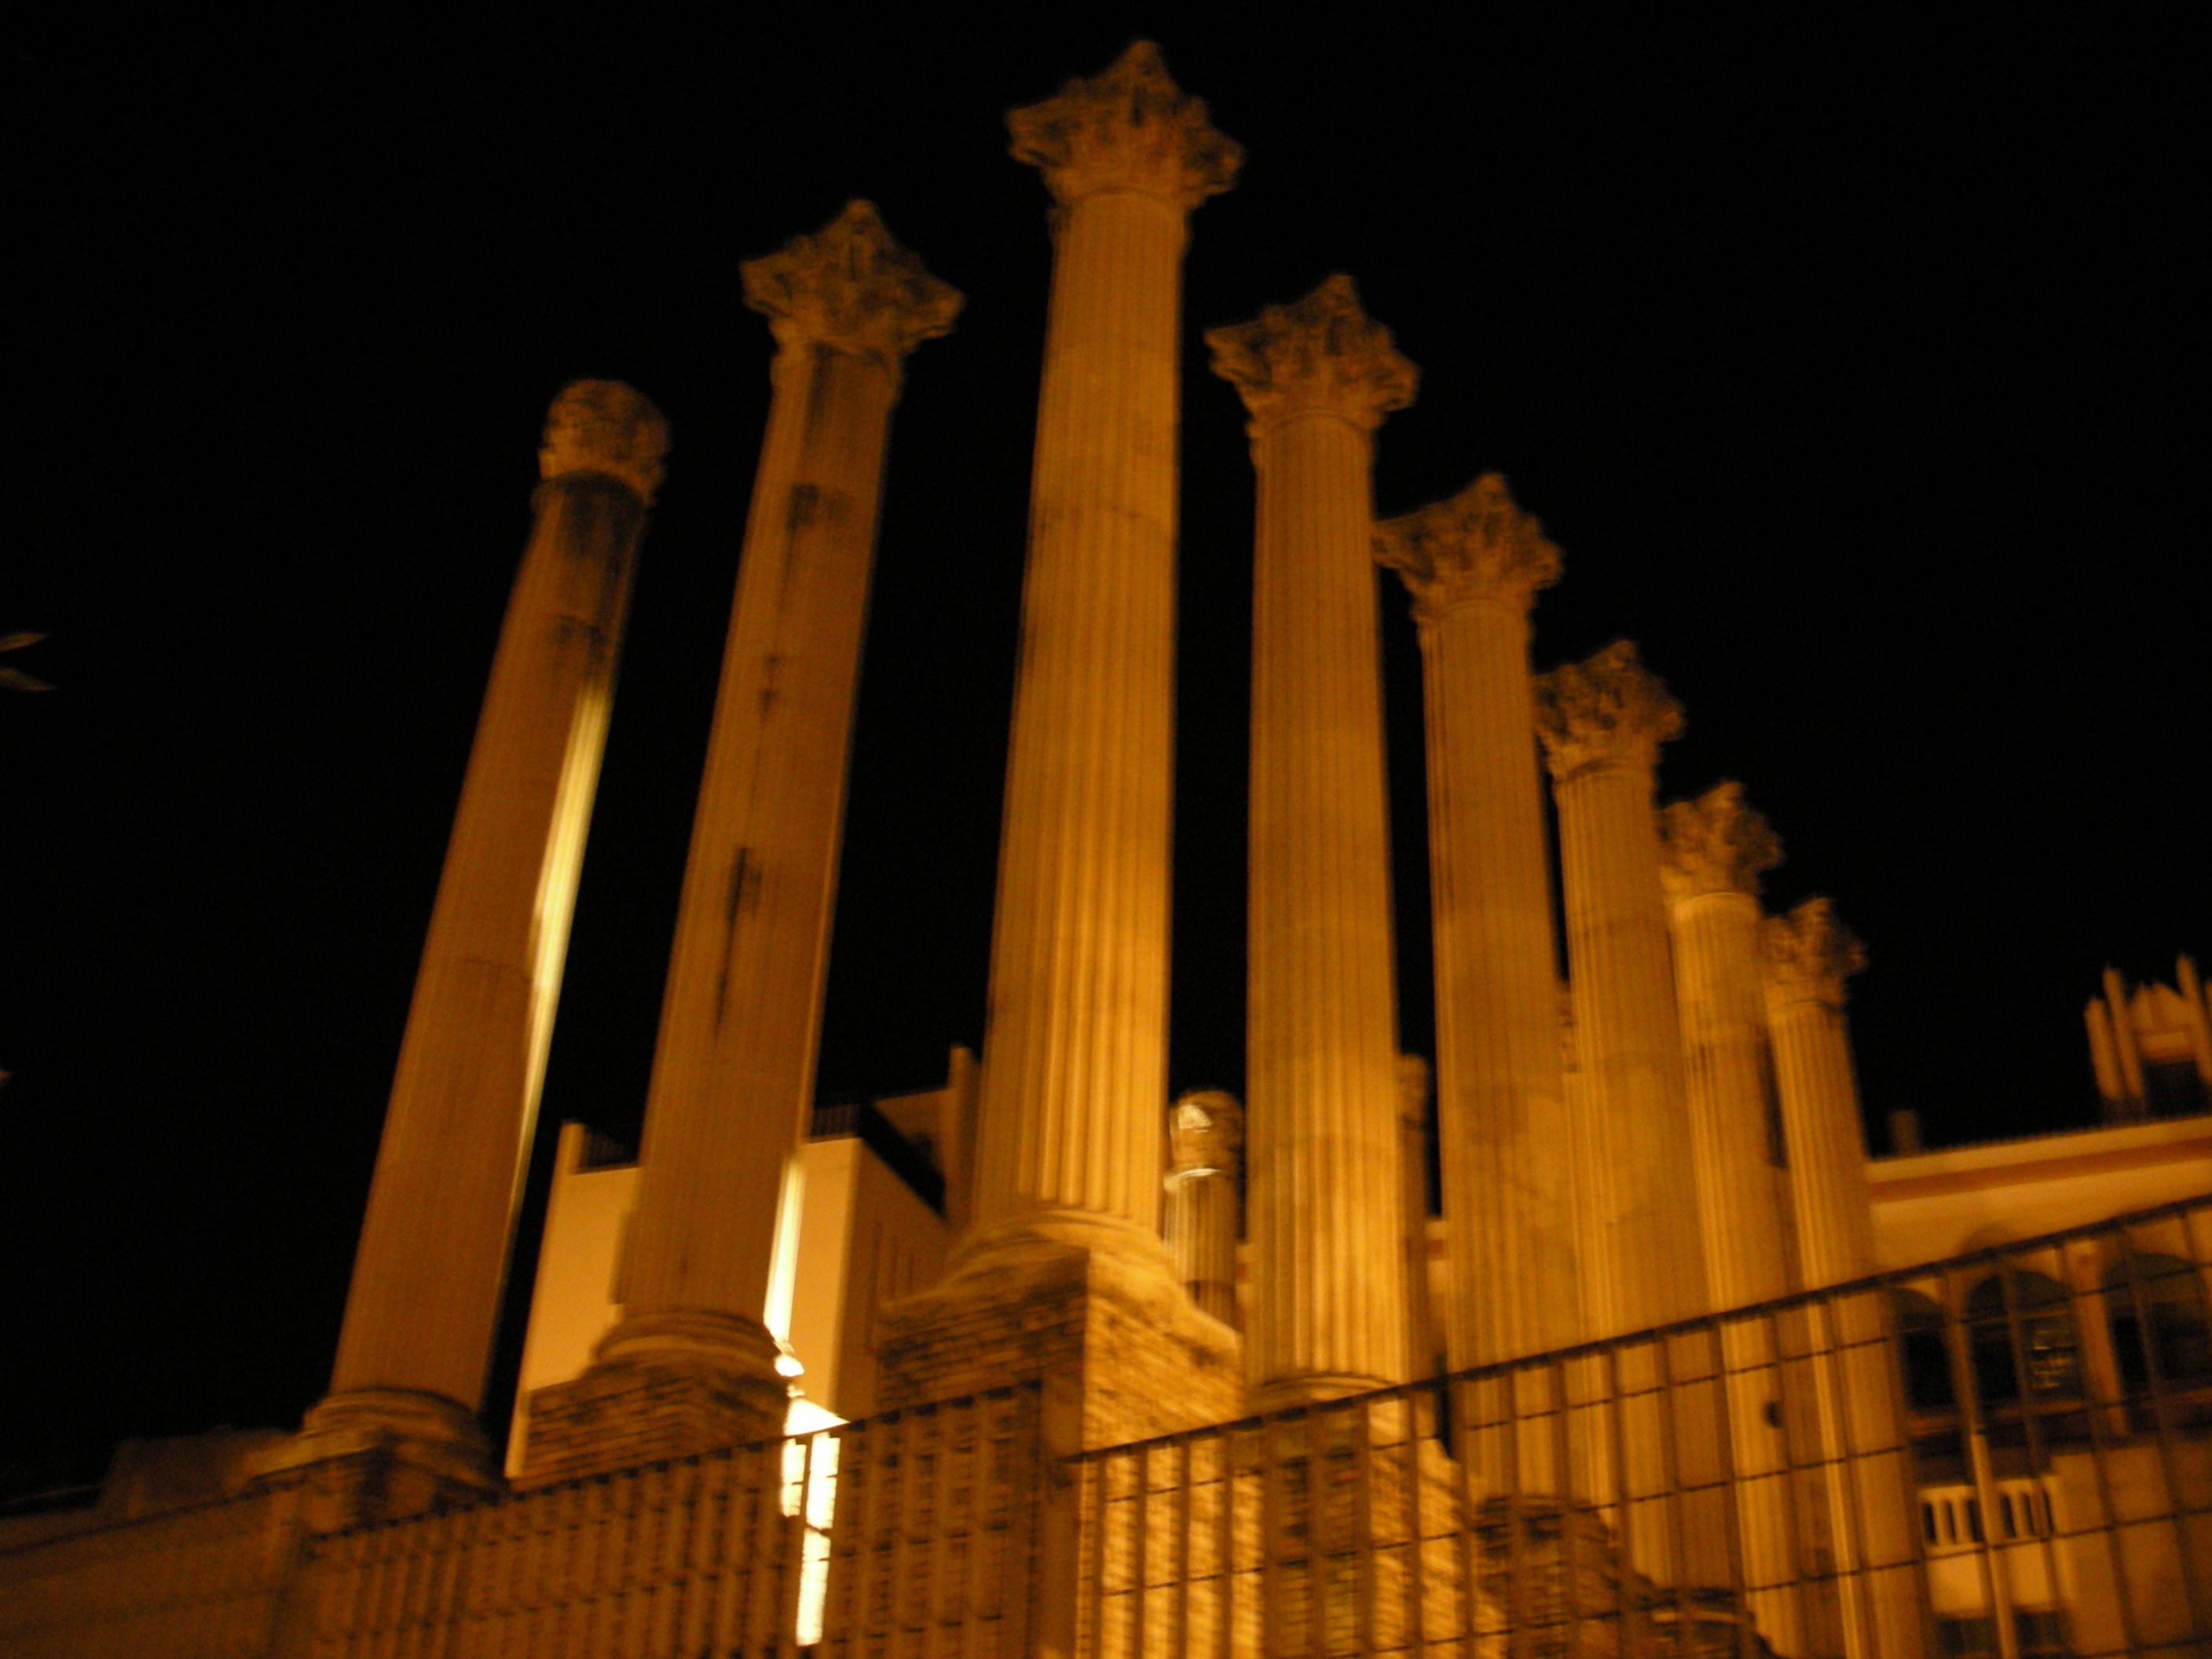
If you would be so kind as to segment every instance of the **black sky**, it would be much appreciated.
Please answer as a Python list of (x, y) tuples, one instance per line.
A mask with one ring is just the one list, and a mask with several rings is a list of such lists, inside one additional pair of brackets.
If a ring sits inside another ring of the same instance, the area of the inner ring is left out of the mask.
[[(18, 1298), (0, 1486), (84, 1474), (116, 1437), (294, 1419), (323, 1386), (392, 1061), (491, 647), (524, 532), (544, 405), (574, 376), (628, 379), (668, 411), (676, 445), (642, 566), (544, 1112), (634, 1130), (766, 387), (767, 329), (738, 303), (735, 267), (862, 197), (969, 303), (955, 335), (918, 349), (895, 425), (820, 1084), (832, 1096), (928, 1085), (952, 1042), (978, 1042), (1048, 241), (1037, 178), (1006, 157), (1001, 117), (1148, 33), (1249, 155), (1243, 184), (1197, 212), (1188, 271), (1176, 1085), (1240, 1081), (1242, 761), (1251, 490), (1237, 397), (1206, 371), (1196, 336), (1346, 270), (1425, 380), (1379, 436), (1377, 507), (1401, 513), (1497, 468), (1566, 551), (1566, 577), (1537, 607), (1540, 665), (1632, 636), (1689, 711), (1662, 774), (1669, 795), (1739, 776), (1789, 847), (1771, 903), (1827, 892), (1870, 948), (1852, 1012), (1870, 1116), (1910, 1103), (1948, 1141), (2080, 1123), (2091, 1107), (2078, 1011), (2103, 963), (2166, 978), (2176, 950), (2212, 948), (2205, 866), (2203, 217), (2179, 29), (2132, 11), (2040, 33), (1992, 15), (1865, 6), (1775, 9), (1731, 23), (1510, 6), (1439, 30), (1359, 15), (1328, 31), (1126, 10), (1040, 26), (1019, 12), (690, 24), (580, 11), (530, 29), (210, 18), (30, 27), (14, 41), (9, 114), (18, 423), (0, 625), (52, 636), (11, 659), (60, 689), (0, 697), (3, 1217)], [(1398, 593), (1384, 594), (1408, 1048), (1427, 1052), (1417, 661)]]

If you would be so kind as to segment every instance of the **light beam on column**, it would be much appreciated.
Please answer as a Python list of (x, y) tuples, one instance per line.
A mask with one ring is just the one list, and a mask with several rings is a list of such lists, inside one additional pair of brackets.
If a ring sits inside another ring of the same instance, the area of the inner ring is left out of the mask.
[[(534, 524), (507, 615), (468, 765), (400, 1052), (328, 1395), (312, 1410), (281, 1462), (349, 1461), (363, 1468), (363, 1489), (389, 1514), (424, 1507), (444, 1486), (483, 1486), (491, 1479), (485, 1439), (477, 1423), (520, 1188), (551, 1033), (577, 880), (605, 739), (633, 565), (667, 443), (665, 424), (647, 399), (619, 383), (580, 380), (555, 399), (545, 428)], [(384, 1475), (368, 1471), (368, 1459), (390, 1462)]]

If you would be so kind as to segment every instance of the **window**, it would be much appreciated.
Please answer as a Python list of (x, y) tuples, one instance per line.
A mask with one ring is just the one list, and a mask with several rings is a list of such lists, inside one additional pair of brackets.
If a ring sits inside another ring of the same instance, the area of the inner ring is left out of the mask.
[(2053, 1279), (2031, 1272), (2015, 1271), (1983, 1279), (1969, 1294), (1966, 1302), (1970, 1353), (1977, 1392), (1984, 1405), (2018, 1403), (2024, 1388), (2031, 1401), (2080, 1398), (2081, 1386), (2078, 1347), (2065, 1288)]
[[(1996, 1659), (1997, 1650), (1995, 1620), (1986, 1616), (1938, 1617), (1936, 1620), (1936, 1651), (1941, 1659)], [(2067, 1644), (2064, 1612), (2057, 1609), (2016, 1610), (2014, 1615), (2016, 1650), (2021, 1659), (2064, 1659), (2071, 1651)]]
[(2021, 1659), (2063, 1659), (2072, 1652), (2067, 1642), (2066, 1615), (2062, 1609), (2016, 1610), (2014, 1615), (2017, 1651)]
[(1994, 1659), (1997, 1652), (1994, 1620), (1987, 1617), (1939, 1617), (1936, 1620), (1936, 1652), (1942, 1659)]
[(2212, 1324), (2208, 1324), (2204, 1292), (2197, 1269), (2185, 1260), (2161, 1255), (2129, 1255), (2116, 1261), (2104, 1274), (2102, 1282), (2115, 1358), (2124, 1389), (2131, 1398), (2147, 1395), (2156, 1387), (2193, 1387), (2212, 1382)]
[(1946, 1334), (1947, 1318), (1941, 1306), (1927, 1296), (1908, 1289), (1892, 1291), (1893, 1316), (1898, 1336), (1905, 1395), (1908, 1409), (1915, 1413), (1949, 1412), (1956, 1407)]

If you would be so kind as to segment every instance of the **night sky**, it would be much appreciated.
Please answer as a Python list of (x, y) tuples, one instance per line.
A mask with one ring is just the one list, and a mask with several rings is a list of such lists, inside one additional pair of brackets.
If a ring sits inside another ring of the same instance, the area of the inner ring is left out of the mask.
[[(548, 9), (534, 29), (208, 18), (20, 29), (9, 106), (17, 434), (0, 626), (51, 636), (3, 659), (58, 689), (1, 696), (0, 1245), (12, 1275), (0, 1491), (91, 1478), (117, 1437), (295, 1419), (324, 1388), (392, 1060), (492, 646), (524, 536), (544, 405), (573, 377), (626, 379), (667, 411), (675, 443), (642, 563), (543, 1115), (635, 1134), (747, 495), (767, 405), (768, 330), (739, 303), (736, 267), (862, 198), (969, 302), (954, 335), (918, 348), (894, 424), (819, 1084), (829, 1098), (931, 1086), (952, 1042), (979, 1043), (1048, 247), (1039, 179), (1006, 157), (1002, 117), (1147, 34), (1249, 155), (1243, 182), (1196, 212), (1187, 278), (1175, 1086), (1241, 1086), (1243, 767), (1252, 487), (1237, 397), (1206, 370), (1198, 334), (1346, 271), (1425, 378), (1377, 442), (1377, 509), (1403, 513), (1498, 469), (1565, 552), (1565, 578), (1536, 607), (1540, 666), (1631, 636), (1689, 714), (1662, 769), (1668, 797), (1740, 777), (1788, 847), (1769, 904), (1827, 893), (1871, 953), (1851, 1010), (1869, 1119), (1912, 1105), (1937, 1143), (2079, 1125), (2094, 1111), (2079, 1011), (2103, 965), (2167, 980), (2177, 950), (2209, 951), (2203, 507), (2203, 222), (2179, 11), (2028, 31), (2010, 14), (1868, 7), (1770, 9), (1736, 26), (1505, 6), (1440, 32), (1353, 9), (1327, 31), (1132, 10), (1042, 27), (1022, 12), (690, 26)], [(1383, 594), (1407, 1048), (1429, 1053), (1418, 658), (1395, 580)]]

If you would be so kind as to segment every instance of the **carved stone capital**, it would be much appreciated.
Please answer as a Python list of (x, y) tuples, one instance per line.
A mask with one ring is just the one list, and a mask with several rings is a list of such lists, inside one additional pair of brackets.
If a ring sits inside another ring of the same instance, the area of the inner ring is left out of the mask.
[(1863, 946), (1836, 920), (1830, 900), (1816, 897), (1806, 901), (1784, 916), (1765, 918), (1762, 924), (1761, 942), (1770, 994), (1780, 1001), (1813, 1001), (1839, 1009), (1844, 1001), (1844, 981), (1866, 964)]
[(1419, 371), (1393, 347), (1389, 331), (1366, 317), (1350, 278), (1339, 273), (1326, 279), (1314, 292), (1292, 304), (1267, 307), (1254, 321), (1207, 331), (1214, 372), (1237, 386), (1251, 416), (1254, 436), (1264, 427), (1307, 413), (1333, 414), (1370, 433), (1386, 413), (1408, 406), (1413, 398)]
[(1509, 601), (1527, 608), (1535, 591), (1556, 582), (1562, 567), (1559, 550), (1544, 537), (1539, 520), (1518, 508), (1502, 475), (1486, 472), (1457, 495), (1376, 526), (1375, 554), (1382, 566), (1398, 571), (1413, 599), (1414, 618), (1424, 625), (1436, 621), (1460, 605), (1478, 601)]
[(541, 477), (549, 480), (579, 472), (599, 473), (620, 481), (649, 505), (664, 475), (662, 463), (669, 443), (666, 421), (647, 398), (626, 385), (612, 381), (578, 380), (558, 393), (549, 410), (539, 456)]
[(1758, 892), (1760, 875), (1782, 861), (1782, 846), (1764, 817), (1745, 802), (1741, 783), (1725, 781), (1694, 799), (1673, 802), (1659, 814), (1662, 848), (1662, 878), (1670, 899), (1680, 900), (1722, 891), (1753, 896)]
[(1170, 1184), (1218, 1173), (1236, 1174), (1243, 1146), (1243, 1113), (1235, 1097), (1217, 1090), (1190, 1092), (1178, 1098), (1170, 1109)]
[(740, 267), (745, 303), (768, 317), (779, 345), (790, 351), (814, 346), (877, 360), (896, 375), (906, 354), (922, 340), (948, 333), (963, 301), (958, 291), (930, 276), (918, 258), (891, 238), (871, 203), (855, 199), (817, 234), (796, 237), (776, 252), (746, 262)]
[(1563, 665), (1539, 677), (1535, 686), (1538, 726), (1549, 769), (1556, 781), (1564, 781), (1587, 769), (1610, 765), (1655, 766), (1660, 744), (1678, 734), (1683, 724), (1680, 707), (1659, 680), (1641, 665), (1634, 643), (1619, 640), (1580, 664)]
[(1130, 191), (1154, 197), (1184, 212), (1231, 185), (1243, 161), (1243, 148), (1210, 126), (1204, 101), (1184, 94), (1168, 76), (1156, 45), (1139, 40), (1100, 76), (1069, 80), (1053, 99), (1009, 112), (1013, 157), (1041, 168), (1055, 201), (1064, 207), (1101, 191)]

